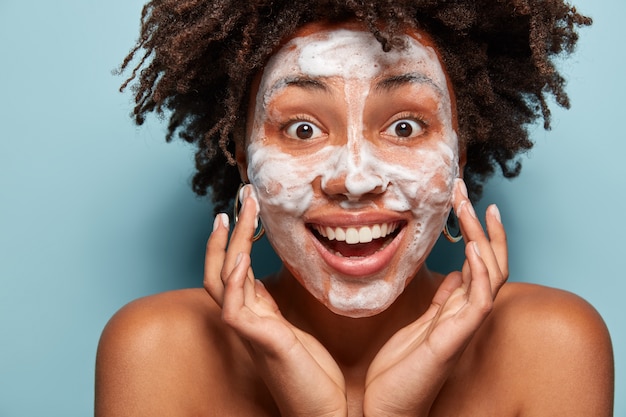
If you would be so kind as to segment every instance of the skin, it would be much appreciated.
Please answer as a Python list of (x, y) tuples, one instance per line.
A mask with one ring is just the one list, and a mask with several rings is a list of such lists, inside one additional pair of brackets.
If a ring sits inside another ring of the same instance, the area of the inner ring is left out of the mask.
[[(408, 35), (404, 37), (405, 49), (386, 53), (372, 46), (376, 41), (369, 32), (342, 29), (318, 32), (296, 38), (284, 45), (267, 64), (259, 83), (245, 159), (240, 155), (241, 163), (254, 189), (268, 238), (288, 269), (318, 300), (335, 313), (352, 317), (364, 317), (380, 313), (394, 301), (422, 264), (439, 235), (450, 210), (454, 180), (458, 175), (458, 139), (452, 124), (452, 103), (445, 74), (434, 49)], [(350, 259), (327, 249), (315, 231), (339, 228), (339, 232), (365, 230), (368, 237), (372, 224), (394, 225), (400, 235), (378, 257), (356, 256), (364, 250), (349, 249)], [(305, 139), (297, 137), (298, 129), (309, 129)], [(402, 137), (395, 130), (404, 127)]]
[[(290, 265), (262, 283), (254, 278), (249, 256), (258, 210), (265, 222), (264, 199), (248, 188), (240, 217), (230, 237), (226, 215), (217, 216), (207, 247), (204, 282), (208, 295), (202, 289), (174, 291), (137, 300), (120, 310), (105, 327), (99, 347), (96, 368), (96, 416), (279, 416), (557, 416), (608, 416), (612, 414), (613, 369), (610, 339), (601, 318), (586, 302), (567, 292), (526, 284), (504, 284), (508, 275), (506, 238), (498, 210), (492, 205), (485, 214), (486, 234), (478, 220), (460, 180), (452, 182), (450, 202), (458, 215), (466, 247), (466, 261), (461, 270), (445, 276), (430, 272), (420, 260), (404, 288), (385, 309), (355, 319), (350, 308), (332, 312), (330, 301), (308, 289), (305, 274), (292, 273), (298, 269)], [(383, 199), (386, 191), (359, 195), (368, 208)], [(295, 36), (304, 36), (330, 29), (327, 25), (309, 24)], [(317, 193), (318, 201), (325, 201), (334, 208), (338, 194)], [(244, 176), (248, 174), (247, 154), (240, 148), (238, 156)], [(409, 31), (427, 47), (433, 47), (424, 33)], [(344, 101), (330, 94), (329, 103)], [(392, 274), (383, 273), (379, 280), (388, 279)], [(408, 246), (400, 246), (405, 257)], [(407, 214), (407, 226), (414, 220)], [(340, 26), (353, 30), (353, 24)]]

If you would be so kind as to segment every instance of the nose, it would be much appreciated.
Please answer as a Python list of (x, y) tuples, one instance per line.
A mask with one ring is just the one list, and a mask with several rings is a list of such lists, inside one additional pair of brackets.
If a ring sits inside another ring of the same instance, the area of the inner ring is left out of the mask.
[(376, 161), (371, 156), (360, 152), (356, 155), (344, 148), (343, 152), (339, 152), (336, 156), (334, 170), (322, 179), (322, 189), (328, 196), (343, 196), (349, 201), (357, 201), (366, 198), (371, 198), (377, 195), (384, 193), (387, 187), (387, 182), (381, 174), (382, 168), (381, 161)]
[(369, 179), (362, 176), (359, 178), (349, 178), (345, 176), (330, 178), (322, 187), (325, 193), (332, 196), (341, 195), (345, 196), (350, 201), (357, 201), (368, 196), (372, 196), (380, 194), (384, 192), (386, 188), (381, 181), (372, 182), (373, 177)]

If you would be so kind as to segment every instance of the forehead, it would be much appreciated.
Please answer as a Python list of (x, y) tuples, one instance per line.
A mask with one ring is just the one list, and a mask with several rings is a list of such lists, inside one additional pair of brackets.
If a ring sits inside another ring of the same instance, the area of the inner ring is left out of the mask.
[(297, 77), (318, 78), (337, 77), (345, 79), (362, 80), (409, 74), (427, 81), (440, 90), (444, 90), (446, 86), (446, 78), (436, 50), (426, 35), (413, 29), (400, 36), (404, 46), (395, 48), (388, 52), (383, 51), (381, 45), (370, 32), (351, 24), (332, 27), (306, 26), (285, 42), (281, 48), (271, 57), (264, 69), (259, 88), (266, 94), (284, 86)]

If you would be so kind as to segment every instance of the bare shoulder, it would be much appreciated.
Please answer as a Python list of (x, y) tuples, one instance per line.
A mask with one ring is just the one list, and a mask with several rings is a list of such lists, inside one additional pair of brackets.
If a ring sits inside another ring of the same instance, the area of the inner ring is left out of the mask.
[[(229, 398), (247, 390), (255, 390), (250, 373), (249, 357), (238, 337), (222, 324), (220, 309), (203, 289), (187, 289), (158, 294), (136, 300), (123, 307), (110, 320), (103, 331), (98, 348), (96, 364), (96, 416), (101, 417), (123, 415), (127, 416), (196, 415), (229, 415), (228, 403), (241, 404), (240, 398)], [(242, 384), (242, 391), (229, 389), (234, 384)]]
[(568, 337), (574, 335), (570, 332), (581, 332), (580, 336), (585, 335), (592, 336), (583, 338), (581, 342), (588, 339), (603, 340), (609, 336), (604, 322), (594, 307), (582, 298), (570, 292), (558, 289), (527, 283), (508, 283), (502, 289), (497, 297), (494, 312), (495, 319), (505, 321), (507, 326), (513, 326), (517, 334), (523, 333), (550, 332), (555, 336)]
[[(216, 305), (211, 305), (210, 297), (201, 290), (179, 290), (145, 297), (131, 302), (122, 308), (109, 320), (102, 333), (98, 348), (96, 363), (96, 416), (129, 415), (164, 415), (180, 392), (188, 388), (183, 370), (193, 370), (199, 362), (206, 362), (202, 349), (215, 353), (210, 343), (206, 343), (207, 336), (217, 337), (220, 332), (218, 324), (219, 311)], [(185, 415), (184, 410), (178, 410), (181, 415)]]
[(556, 415), (581, 416), (612, 416), (613, 384), (613, 357), (611, 341), (606, 325), (598, 313), (588, 302), (569, 292), (532, 284), (512, 283), (504, 286), (497, 299), (492, 315), (486, 324), (485, 332), (498, 335), (497, 345), (501, 350), (499, 365), (504, 367), (503, 371), (514, 371), (514, 377), (509, 380), (510, 386), (523, 395), (521, 403), (522, 415), (533, 416)]
[(195, 325), (219, 319), (219, 307), (213, 302), (205, 291), (198, 288), (172, 291), (151, 295), (134, 300), (121, 308), (108, 322), (103, 332), (103, 338), (108, 337), (110, 333), (123, 334), (130, 327), (136, 327), (132, 330), (137, 330), (137, 325), (144, 331), (158, 331), (161, 326), (174, 323), (178, 325), (182, 323), (189, 325)]
[(120, 309), (109, 321), (103, 330), (99, 346), (98, 359), (105, 359), (111, 356), (131, 356), (139, 359), (143, 356), (151, 355), (156, 356), (169, 352), (176, 352), (185, 345), (189, 352), (200, 348), (203, 341), (220, 335), (224, 330), (220, 323), (219, 308), (202, 289), (188, 289), (156, 294), (135, 300)]

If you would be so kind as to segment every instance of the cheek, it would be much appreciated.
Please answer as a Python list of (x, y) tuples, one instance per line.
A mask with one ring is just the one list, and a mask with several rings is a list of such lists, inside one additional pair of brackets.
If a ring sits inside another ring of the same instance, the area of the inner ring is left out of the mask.
[(441, 211), (449, 211), (454, 180), (458, 175), (458, 163), (455, 151), (445, 144), (440, 143), (430, 148), (422, 148), (402, 153), (398, 152), (397, 155), (402, 155), (396, 164), (388, 168), (390, 172), (390, 190), (386, 206), (391, 209), (397, 211), (411, 211), (416, 214), (422, 213), (426, 210)]
[(251, 144), (248, 148), (248, 177), (258, 193), (261, 210), (269, 215), (273, 212), (286, 213), (293, 217), (300, 217), (314, 202), (314, 193), (313, 184), (316, 178), (320, 177), (330, 169), (327, 162), (334, 151), (330, 146), (317, 152), (302, 156), (294, 156), (284, 152), (277, 146), (267, 146), (260, 141)]

